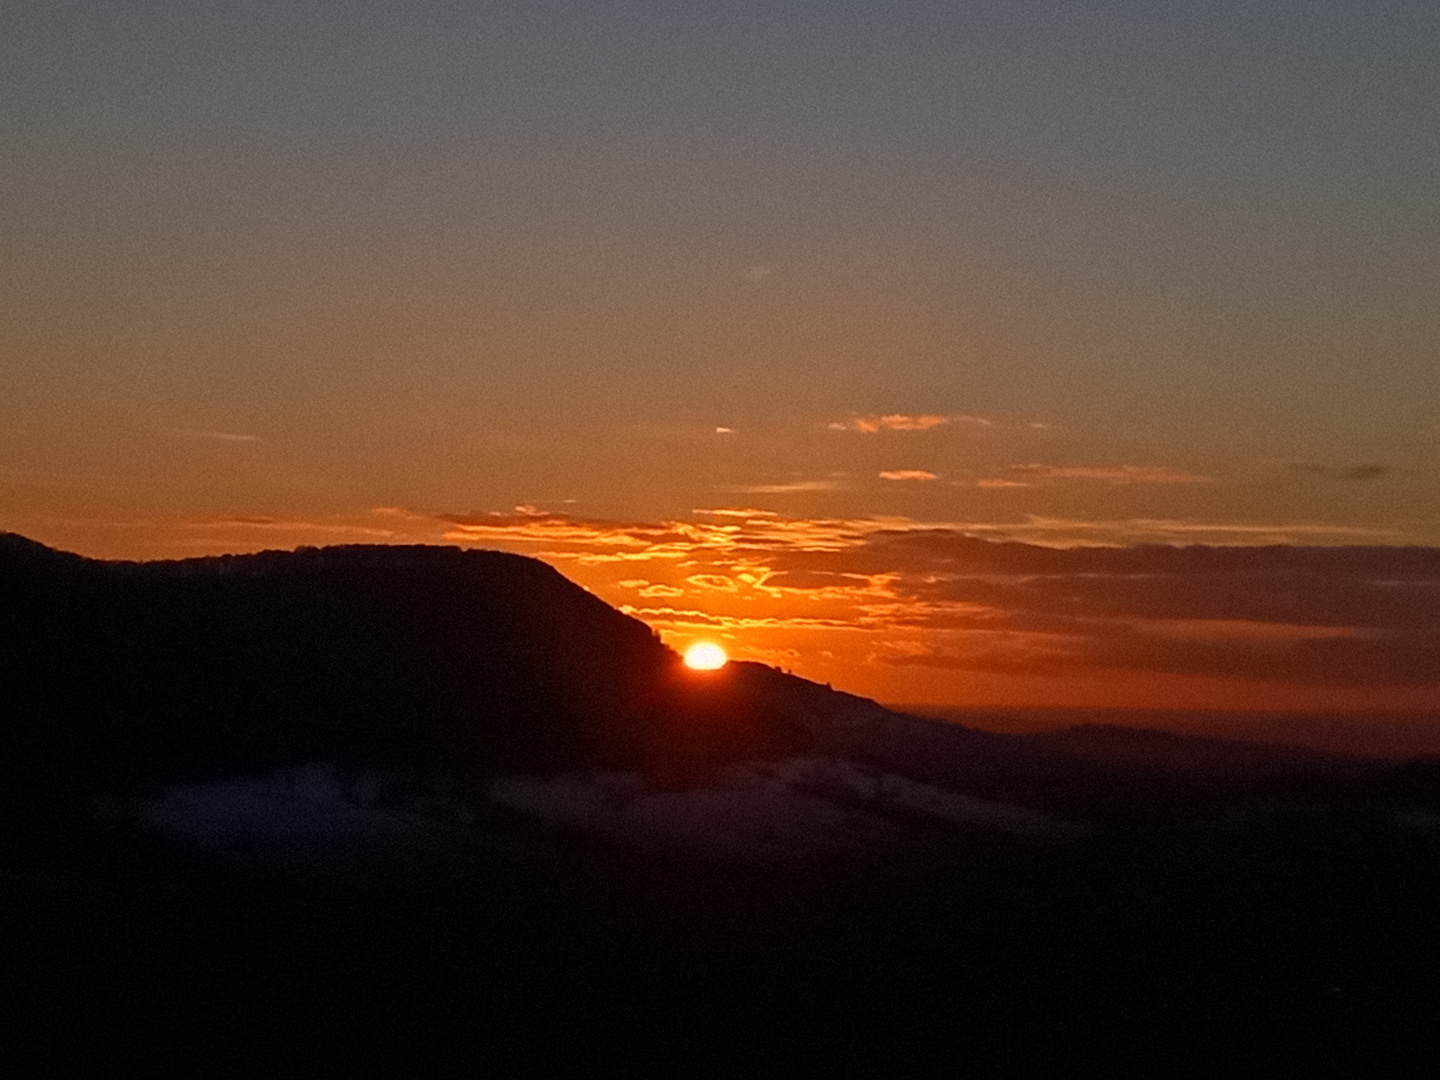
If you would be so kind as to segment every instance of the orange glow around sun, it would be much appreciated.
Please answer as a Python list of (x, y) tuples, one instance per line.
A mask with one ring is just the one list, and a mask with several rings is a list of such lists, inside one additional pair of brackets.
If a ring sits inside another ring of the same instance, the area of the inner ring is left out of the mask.
[(684, 654), (684, 662), (687, 667), (696, 670), (715, 670), (723, 667), (728, 661), (728, 657), (724, 649), (718, 645), (711, 642), (699, 642), (689, 647)]

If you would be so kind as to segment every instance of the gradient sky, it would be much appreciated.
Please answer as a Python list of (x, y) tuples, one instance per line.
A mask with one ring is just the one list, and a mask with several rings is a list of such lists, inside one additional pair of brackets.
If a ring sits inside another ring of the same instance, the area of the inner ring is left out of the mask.
[[(50, 0), (0, 7), (0, 527), (95, 556), (151, 558), (327, 542), (445, 540), (535, 553), (681, 643), (707, 633), (746, 654), (893, 701), (1278, 706), (1434, 705), (1440, 684), (1440, 50), (1440, 10), (1433, 2), (717, 3), (222, 2)], [(1054, 550), (1100, 543), (1129, 553), (1122, 563), (1056, 562)], [(1204, 565), (1135, 544), (1233, 547)], [(969, 538), (1024, 542), (1003, 559)], [(1355, 548), (1327, 563), (1312, 548)]]

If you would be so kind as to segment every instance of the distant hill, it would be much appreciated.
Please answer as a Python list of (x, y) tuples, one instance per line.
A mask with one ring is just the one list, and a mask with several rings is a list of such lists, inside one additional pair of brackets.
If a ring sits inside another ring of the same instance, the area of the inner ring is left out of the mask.
[(1423, 789), (1425, 805), (1437, 801), (1426, 781), (1381, 781), (1389, 772), (1313, 751), (1111, 726), (1022, 735), (902, 714), (757, 663), (732, 663), (718, 673), (691, 673), (646, 625), (617, 611), (539, 560), (506, 553), (425, 546), (349, 546), (144, 563), (96, 561), (56, 551), (13, 534), (0, 536), (0, 775), (23, 787), (52, 776), (93, 791), (133, 782), (201, 781), (320, 761), (483, 778), (512, 774), (637, 772), (651, 790), (695, 787), (735, 762), (788, 760), (806, 754), (868, 770), (879, 793), (885, 777), (1068, 817), (1127, 820), (1199, 801), (1217, 805), (1267, 789), (1270, 779), (1298, 773), (1325, 777), (1329, 792)]
[(421, 546), (350, 546), (148, 563), (102, 562), (61, 553), (12, 534), (2, 534), (0, 546), (0, 750), (13, 768), (35, 760), (98, 774), (223, 772), (320, 756), (381, 757), (389, 761), (495, 769), (635, 766), (685, 770), (738, 754), (795, 749), (805, 738), (774, 694), (761, 701), (745, 678), (727, 672), (726, 693), (700, 693), (678, 658), (646, 625), (620, 613), (538, 560), (497, 552)]
[(894, 704), (891, 708), (993, 732), (1021, 734), (1043, 734), (1071, 727), (1106, 727), (1165, 732), (1202, 739), (1260, 744), (1262, 748), (1251, 753), (1235, 747), (1236, 754), (1276, 754), (1282, 747), (1307, 749), (1333, 755), (1400, 760), (1420, 755), (1440, 755), (1440, 702), (1434, 711), (1320, 713), (1235, 711), (1231, 710), (1069, 707), (955, 707)]
[(107, 1075), (129, 1060), (148, 1073), (373, 1073), (381, 1060), (448, 1074), (591, 1074), (600, 1062), (639, 1075), (688, 1067), (736, 1074), (782, 1070), (874, 1075), (933, 1061), (987, 1075), (1052, 1075), (1085, 1059), (1169, 1076), (1217, 1054), (1215, 1070), (1247, 1074), (1258, 1059), (1297, 1074), (1327, 1074), (1340, 1061), (1425, 1060), (1439, 1011), (1440, 759), (1369, 763), (1308, 751), (1110, 725), (1017, 734), (911, 715), (750, 662), (695, 674), (650, 631), (532, 558), (452, 548), (355, 546), (141, 564), (93, 561), (0, 533), (0, 926), (0, 989), (15, 1053), (65, 1075)]

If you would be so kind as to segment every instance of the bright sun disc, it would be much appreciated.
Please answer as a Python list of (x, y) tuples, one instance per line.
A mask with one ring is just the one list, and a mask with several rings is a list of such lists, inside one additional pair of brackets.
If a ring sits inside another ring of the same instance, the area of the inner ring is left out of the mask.
[(684, 654), (684, 662), (689, 668), (697, 670), (715, 670), (724, 666), (728, 660), (726, 652), (718, 645), (708, 642), (701, 642), (691, 646)]

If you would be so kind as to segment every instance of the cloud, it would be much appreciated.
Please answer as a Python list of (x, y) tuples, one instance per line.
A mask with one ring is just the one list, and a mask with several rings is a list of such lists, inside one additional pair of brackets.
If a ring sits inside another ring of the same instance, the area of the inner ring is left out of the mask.
[(637, 590), (640, 597), (647, 598), (671, 598), (684, 595), (685, 589), (659, 583), (652, 583), (645, 579), (624, 579), (616, 583), (619, 588)]
[(348, 522), (281, 518), (267, 515), (229, 515), (191, 520), (180, 523), (184, 529), (249, 531), (258, 530), (283, 533), (303, 538), (311, 536), (330, 538), (346, 536), (370, 540), (386, 540), (396, 536), (394, 530)]
[(1024, 538), (1048, 545), (1069, 546), (1090, 542), (1112, 544), (1147, 543), (1194, 543), (1233, 544), (1241, 542), (1282, 545), (1305, 541), (1336, 542), (1349, 540), (1398, 541), (1406, 535), (1398, 530), (1373, 527), (1304, 523), (1208, 522), (1183, 519), (1067, 519), (1028, 515), (1024, 523), (970, 523), (964, 527), (978, 533)]
[(753, 285), (757, 285), (774, 276), (777, 270), (776, 266), (772, 264), (756, 264), (747, 268), (742, 275), (745, 281)]
[(561, 513), (536, 515), (511, 513), (431, 514), (399, 508), (375, 508), (373, 515), (406, 519), (412, 531), (439, 524), (442, 538), (452, 542), (518, 544), (528, 550), (539, 546), (567, 558), (601, 561), (681, 560), (701, 553), (717, 553), (726, 557), (785, 550), (834, 551), (865, 548), (886, 537), (961, 536), (1026, 542), (1046, 551), (1083, 545), (1236, 544), (1292, 545), (1301, 542), (1399, 541), (1405, 535), (1394, 530), (1309, 523), (1206, 522), (1169, 519), (1082, 520), (1027, 515), (1018, 520), (923, 523), (904, 517), (826, 518), (788, 517), (774, 511), (723, 507), (693, 511), (699, 520), (635, 522), (584, 519)]
[(938, 474), (923, 470), (891, 470), (879, 472), (879, 476), (884, 479), (892, 481), (932, 481), (938, 479)]
[(704, 589), (728, 592), (736, 592), (739, 586), (733, 578), (722, 575), (710, 575), (701, 574), (688, 576), (685, 580), (691, 584)]
[(257, 435), (225, 432), (182, 429), (176, 429), (173, 434), (182, 437), (229, 443), (256, 443), (264, 441)]
[(268, 516), (256, 515), (233, 515), (228, 517), (192, 522), (191, 524), (196, 527), (238, 526), (257, 527), (273, 527), (282, 526), (286, 523), (280, 519)]
[[(883, 625), (925, 628), (935, 647), (891, 662), (1016, 672), (1088, 668), (1331, 683), (1440, 683), (1440, 549), (1371, 547), (1177, 547), (1156, 545), (1056, 549), (1014, 542), (994, 543), (944, 529), (893, 531), (872, 536), (861, 550), (793, 560), (815, 571), (818, 567), (884, 569), (893, 603), (870, 611)], [(782, 571), (791, 562), (781, 556), (772, 562)]]
[(697, 509), (690, 511), (694, 514), (712, 516), (742, 518), (754, 518), (779, 517), (779, 512), (749, 508), (740, 509), (721, 508), (719, 509)]
[(1064, 480), (1071, 479), (1101, 481), (1119, 485), (1142, 484), (1179, 484), (1212, 483), (1212, 478), (1159, 466), (1124, 465), (1113, 467), (1091, 467), (1057, 466), (1042, 464), (1025, 464), (1009, 466), (1009, 473), (1045, 480)]
[(982, 417), (967, 415), (920, 414), (916, 415), (897, 414), (873, 415), (856, 415), (845, 421), (836, 421), (828, 424), (829, 429), (839, 431), (853, 431), (865, 434), (874, 434), (881, 431), (924, 431), (952, 423), (965, 423), (985, 427), (991, 427), (993, 422)]
[(1353, 466), (1335, 467), (1303, 462), (1289, 462), (1287, 467), (1293, 471), (1317, 475), (1330, 479), (1346, 481), (1370, 481), (1384, 478), (1393, 474), (1395, 470), (1391, 466), (1380, 464), (1364, 464)]
[(839, 480), (828, 479), (824, 480), (805, 480), (771, 484), (740, 486), (722, 489), (739, 494), (784, 494), (808, 492), (835, 491), (842, 489), (843, 485)]
[(733, 428), (725, 426), (716, 426), (713, 431), (717, 434), (729, 434), (734, 432)]
[(842, 620), (815, 618), (785, 618), (718, 615), (699, 610), (684, 610), (665, 607), (659, 608), (640, 608), (624, 604), (620, 610), (655, 626), (706, 627), (734, 630), (783, 629), (821, 630), (850, 632), (864, 629)]
[[(703, 626), (733, 631), (764, 648), (791, 648), (801, 639), (888, 668), (914, 666), (1034, 675), (1085, 672), (1087, 677), (1142, 672), (1337, 686), (1440, 686), (1440, 549), (1336, 542), (1386, 533), (1311, 523), (1194, 522), (1157, 519), (1107, 522), (1036, 518), (1007, 522), (926, 523), (903, 517), (811, 518), (725, 507), (696, 512), (691, 520), (624, 522), (514, 513), (430, 516), (452, 541), (518, 548), (570, 567), (601, 595), (667, 600), (690, 595), (694, 608), (632, 606), (625, 609), (666, 633)], [(843, 632), (843, 648), (824, 635)], [(644, 562), (644, 579), (627, 568)]]
[(988, 489), (1030, 488), (1036, 485), (1020, 481), (998, 478), (976, 480), (976, 487)]

